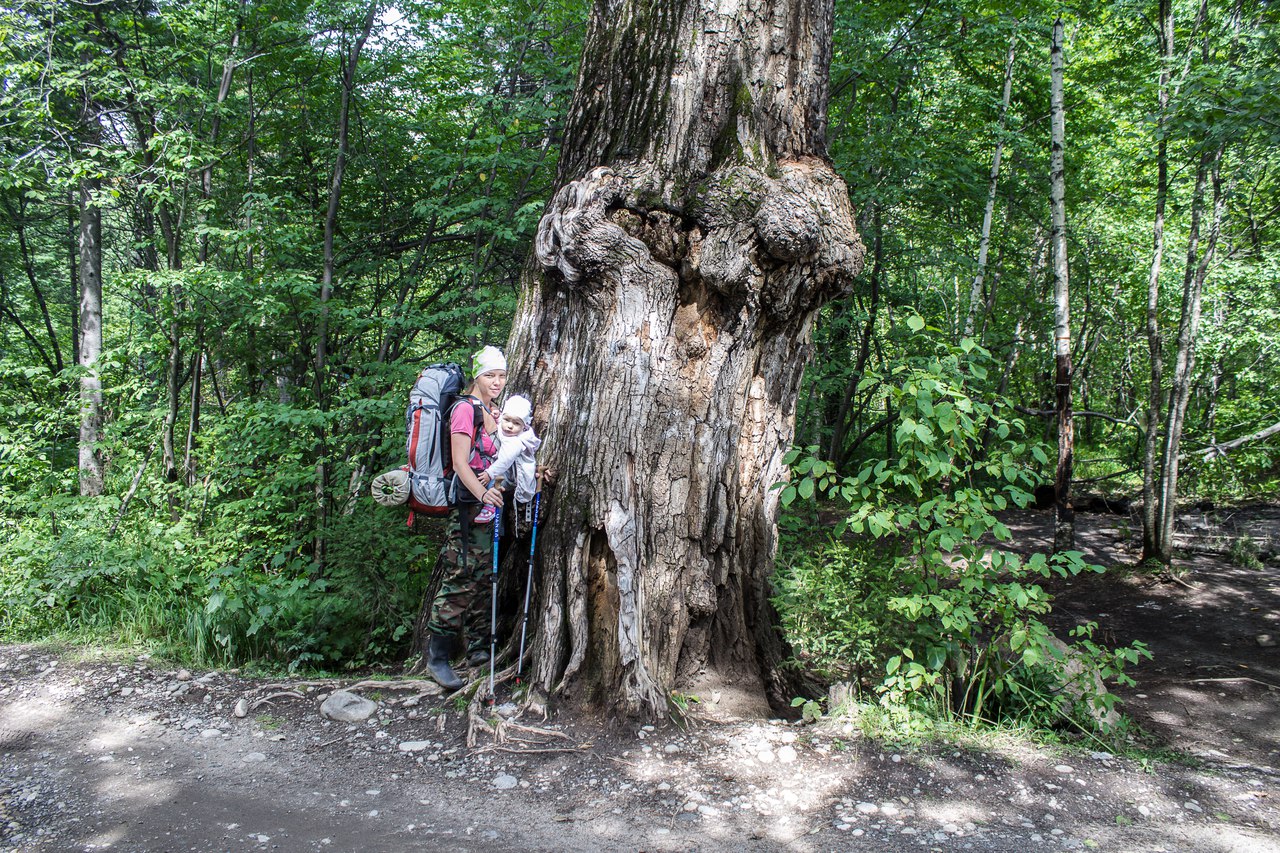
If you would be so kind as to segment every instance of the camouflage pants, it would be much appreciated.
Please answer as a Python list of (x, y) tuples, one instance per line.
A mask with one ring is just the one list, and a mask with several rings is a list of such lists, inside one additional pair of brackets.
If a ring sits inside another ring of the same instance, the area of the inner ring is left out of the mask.
[(489, 586), (493, 555), (493, 524), (470, 524), (467, 539), (466, 557), (464, 562), (461, 513), (475, 514), (476, 507), (464, 506), (453, 511), (449, 524), (447, 540), (437, 563), (437, 570), (443, 573), (438, 592), (434, 598), (428, 628), (431, 633), (457, 638), (465, 632), (469, 639), (469, 648), (474, 651), (487, 646), (489, 630)]

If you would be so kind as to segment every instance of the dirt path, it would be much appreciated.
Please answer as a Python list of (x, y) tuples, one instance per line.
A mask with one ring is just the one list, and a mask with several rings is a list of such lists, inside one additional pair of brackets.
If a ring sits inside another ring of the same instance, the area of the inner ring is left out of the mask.
[[(1041, 851), (1080, 850), (1280, 853), (1279, 694), (1253, 682), (1193, 681), (1243, 665), (1260, 681), (1276, 681), (1275, 649), (1260, 647), (1251, 633), (1275, 623), (1277, 570), (1240, 574), (1207, 563), (1188, 578), (1194, 589), (1139, 580), (1080, 582), (1063, 592), (1063, 619), (1097, 618), (1116, 640), (1147, 639), (1157, 655), (1129, 697), (1138, 722), (1199, 757), (1201, 764), (1131, 762), (1100, 753), (1061, 753), (1015, 745), (978, 751), (938, 743), (921, 750), (900, 750), (867, 739), (843, 722), (809, 727), (768, 720), (704, 722), (687, 731), (672, 726), (604, 728), (595, 720), (560, 716), (548, 724), (564, 737), (467, 750), (461, 715), (441, 699), (373, 687), (359, 691), (379, 704), (373, 716), (352, 725), (324, 719), (318, 705), (339, 683), (313, 685), (236, 718), (239, 699), (276, 691), (232, 674), (176, 672), (145, 660), (95, 661), (45, 648), (0, 646), (0, 849), (17, 851), (380, 851), (417, 850), (658, 851)], [(1116, 552), (1121, 546), (1099, 521), (1090, 546)], [(1029, 515), (1020, 534), (1031, 542), (1043, 520)]]

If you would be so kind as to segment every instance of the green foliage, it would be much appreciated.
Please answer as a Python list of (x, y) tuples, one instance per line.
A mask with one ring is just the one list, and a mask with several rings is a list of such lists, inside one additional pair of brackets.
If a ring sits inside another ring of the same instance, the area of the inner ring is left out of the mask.
[(1231, 540), (1229, 555), (1231, 562), (1235, 565), (1245, 569), (1261, 570), (1263, 565), (1260, 559), (1260, 551), (1255, 541), (1247, 534), (1242, 534)]
[[(783, 563), (774, 600), (800, 653), (828, 672), (844, 670), (866, 678), (871, 661), (884, 660), (877, 690), (884, 705), (901, 713), (904, 725), (940, 713), (980, 723), (1014, 717), (1048, 727), (1067, 719), (1089, 730), (1112, 709), (1113, 696), (1097, 689), (1098, 679), (1123, 678), (1123, 668), (1146, 652), (1140, 645), (1109, 652), (1091, 641), (1092, 625), (1076, 629), (1074, 646), (1064, 651), (1043, 621), (1052, 600), (1039, 581), (1102, 569), (1084, 564), (1078, 552), (1025, 557), (1001, 546), (1011, 535), (996, 513), (1007, 508), (1028, 506), (1038, 480), (1030, 464), (1048, 462), (1043, 447), (1026, 439), (1023, 423), (1007, 415), (1007, 403), (975, 401), (968, 388), (989, 374), (989, 354), (969, 339), (953, 346), (924, 334), (917, 336), (916, 350), (933, 351), (893, 364), (883, 377), (870, 375), (863, 381), (880, 385), (896, 415), (893, 426), (895, 457), (864, 462), (857, 474), (841, 476), (829, 464), (796, 450), (787, 457), (794, 477), (781, 490), (784, 505), (821, 494), (847, 507), (836, 532), (854, 534), (852, 544), (834, 539), (820, 549)], [(906, 324), (914, 332), (924, 331), (924, 323), (914, 316)], [(900, 651), (884, 658), (886, 647)]]
[[(176, 656), (212, 665), (256, 661), (335, 668), (404, 655), (437, 543), (407, 533), (404, 513), (381, 510), (366, 496), (370, 476), (402, 461), (405, 392), (424, 360), (460, 359), (478, 340), (505, 340), (519, 274), (550, 186), (587, 8), (580, 0), (399, 5), (378, 17), (355, 74), (350, 141), (335, 227), (333, 294), (321, 302), (324, 221), (335, 160), (343, 61), (368, 7), (310, 0), (270, 0), (245, 6), (189, 0), (138, 10), (118, 4), (73, 6), (21, 0), (0, 10), (0, 468), (0, 636), (25, 638), (57, 633), (154, 642)], [(105, 496), (76, 497), (79, 408), (73, 338), (79, 297), (74, 278), (79, 191), (89, 177), (100, 181), (89, 202), (103, 217), (104, 352), (96, 366), (103, 383)], [(325, 362), (315, 360), (322, 319), (326, 331)], [(161, 458), (167, 431), (173, 456)]]

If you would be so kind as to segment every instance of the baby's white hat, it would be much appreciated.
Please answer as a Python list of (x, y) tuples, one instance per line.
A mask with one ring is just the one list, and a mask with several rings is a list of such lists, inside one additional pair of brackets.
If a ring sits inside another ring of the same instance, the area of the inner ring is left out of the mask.
[(531, 426), (532, 414), (532, 406), (530, 401), (522, 395), (513, 395), (507, 399), (502, 409), (502, 415), (512, 417), (521, 420), (527, 426)]
[(472, 355), (472, 376), (477, 377), (488, 372), (498, 370), (506, 371), (507, 367), (506, 358), (501, 350), (493, 346), (486, 346)]

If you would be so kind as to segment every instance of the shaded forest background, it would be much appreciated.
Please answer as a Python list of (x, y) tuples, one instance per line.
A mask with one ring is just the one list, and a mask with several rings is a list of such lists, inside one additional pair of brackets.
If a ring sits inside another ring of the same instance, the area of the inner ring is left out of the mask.
[[(0, 9), (0, 284), (0, 632), (13, 639), (64, 632), (161, 641), (204, 663), (268, 659), (291, 665), (358, 666), (405, 654), (435, 544), (368, 499), (369, 478), (402, 460), (405, 391), (421, 366), (506, 340), (533, 234), (550, 193), (589, 6), (584, 0), (361, 4), (275, 0), (73, 3), (30, 0)], [(1054, 269), (1051, 241), (1051, 31), (1057, 6), (943, 2), (837, 3), (829, 130), (831, 158), (851, 189), (868, 262), (854, 293), (822, 309), (796, 418), (798, 478), (783, 499), (805, 519), (816, 496), (909, 451), (949, 495), (957, 474), (937, 467), (958, 453), (979, 461), (959, 474), (1031, 486), (1052, 479), (1056, 427)], [(1280, 234), (1280, 64), (1271, 2), (1138, 2), (1077, 6), (1064, 20), (1066, 254), (1075, 427), (1074, 488), (1141, 498), (1147, 449), (1155, 489), (1180, 455), (1179, 496), (1223, 501), (1275, 498), (1280, 486), (1273, 424), (1280, 420)], [(933, 402), (955, 389), (979, 406), (965, 429)], [(879, 523), (855, 489), (844, 494), (854, 526)], [(920, 448), (954, 432), (933, 466)], [(783, 563), (802, 543), (784, 538)], [(100, 284), (100, 345), (93, 295)]]

